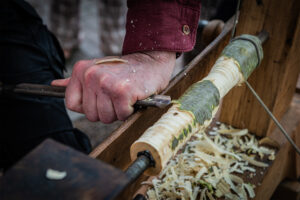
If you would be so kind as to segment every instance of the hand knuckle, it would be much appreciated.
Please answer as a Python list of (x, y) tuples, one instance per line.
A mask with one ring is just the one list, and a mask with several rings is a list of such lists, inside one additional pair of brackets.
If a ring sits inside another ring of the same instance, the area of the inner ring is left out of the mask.
[(102, 82), (106, 82), (111, 80), (112, 78), (112, 77), (109, 73), (105, 72), (103, 72), (103, 74), (102, 72), (99, 80)]
[(67, 108), (71, 110), (75, 110), (76, 106), (73, 102), (68, 99), (66, 99), (65, 103)]
[(73, 70), (73, 74), (74, 72), (76, 74), (81, 72), (82, 70), (86, 65), (86, 61), (80, 60), (82, 61), (77, 61), (74, 66)]
[(91, 85), (93, 81), (93, 79), (95, 75), (95, 69), (92, 67), (89, 68), (89, 70), (88, 68), (84, 74), (84, 84), (87, 86), (91, 86)]
[(129, 84), (125, 82), (120, 82), (116, 83), (114, 90), (115, 90), (115, 94), (120, 96), (124, 96), (130, 92), (131, 90), (131, 88)]
[(109, 73), (103, 72), (105, 73), (101, 73), (98, 80), (99, 80), (99, 86), (102, 88), (106, 89), (111, 88), (113, 82), (114, 82), (111, 75)]
[(98, 120), (97, 117), (88, 115), (87, 113), (86, 115), (87, 119), (92, 122), (96, 122)]
[(109, 118), (104, 118), (101, 120), (104, 124), (108, 124), (113, 122), (113, 120)]
[(97, 121), (98, 118), (96, 117), (94, 113), (88, 112), (88, 110), (87, 106), (83, 106), (83, 112), (88, 120), (93, 122)]
[(118, 119), (122, 121), (127, 119), (130, 114), (124, 112), (124, 113), (121, 114), (118, 118)]

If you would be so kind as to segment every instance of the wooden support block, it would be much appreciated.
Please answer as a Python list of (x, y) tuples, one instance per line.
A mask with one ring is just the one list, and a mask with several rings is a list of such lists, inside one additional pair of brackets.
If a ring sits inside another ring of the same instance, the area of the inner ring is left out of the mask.
[[(277, 127), (269, 137), (274, 140), (279, 144), (280, 148), (276, 155), (276, 158), (272, 165), (269, 167), (268, 171), (261, 184), (261, 186), (256, 189), (256, 195), (255, 199), (270, 199), (272, 195), (281, 181), (288, 177), (294, 179), (296, 178), (296, 170), (299, 169), (299, 166), (296, 166), (295, 160), (295, 156), (299, 157), (294, 150), (290, 144), (283, 135)], [(300, 95), (295, 93), (293, 100), (289, 109), (285, 114), (280, 122), (286, 129), (286, 130), (291, 137), (294, 138), (296, 134), (299, 135), (300, 125), (300, 117), (296, 117), (300, 115)]]
[(291, 168), (292, 164), (291, 160), (294, 156), (289, 155), (291, 149), (289, 144), (285, 144), (285, 145), (281, 147), (279, 151), (276, 155), (276, 159), (268, 169), (268, 171), (262, 182), (261, 182), (259, 187), (255, 190), (256, 194), (255, 199), (259, 200), (266, 199), (270, 199), (270, 198), (281, 181), (287, 176), (289, 168)]
[[(237, 26), (237, 36), (244, 33), (251, 34), (256, 34), (263, 29), (269, 33), (269, 39), (264, 46), (264, 58), (261, 64), (249, 78), (249, 82), (257, 92), (265, 103), (279, 120), (288, 108), (294, 93), (299, 72), (300, 72), (300, 58), (299, 54), (300, 38), (300, 0), (294, 0), (287, 1), (277, 0), (262, 0), (260, 1), (246, 0), (242, 4), (239, 22)], [(224, 99), (220, 120), (239, 128), (247, 128), (252, 132), (260, 136), (270, 135), (275, 126), (270, 118), (252, 94), (248, 88), (244, 86), (234, 88)]]
[[(70, 199), (74, 200), (78, 199), (104, 199), (108, 200), (116, 198), (119, 193), (128, 185), (129, 180), (123, 172), (100, 161), (95, 160), (83, 154), (68, 147), (48, 139), (27, 155), (13, 167), (5, 173), (3, 177), (0, 178), (0, 200), (7, 200), (24, 199), (37, 200)], [(47, 178), (46, 173), (48, 169), (57, 170), (55, 171), (66, 173), (65, 178), (56, 180)]]

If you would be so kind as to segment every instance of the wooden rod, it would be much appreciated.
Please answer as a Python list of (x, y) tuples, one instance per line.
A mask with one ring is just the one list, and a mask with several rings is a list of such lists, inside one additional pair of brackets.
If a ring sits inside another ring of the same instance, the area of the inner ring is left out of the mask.
[(219, 101), (235, 86), (244, 82), (258, 65), (263, 57), (261, 42), (260, 40), (265, 41), (267, 37), (265, 32), (260, 38), (249, 35), (242, 35), (235, 38), (224, 49), (221, 56), (216, 62), (209, 74), (205, 78), (191, 86), (173, 105), (153, 126), (148, 128), (142, 136), (136, 141), (132, 145), (130, 149), (131, 159), (136, 160), (138, 152), (146, 151), (150, 152), (155, 161), (155, 167), (149, 168), (145, 171), (146, 175), (158, 175), (168, 162), (176, 153), (190, 138), (193, 134), (208, 127), (218, 108)]

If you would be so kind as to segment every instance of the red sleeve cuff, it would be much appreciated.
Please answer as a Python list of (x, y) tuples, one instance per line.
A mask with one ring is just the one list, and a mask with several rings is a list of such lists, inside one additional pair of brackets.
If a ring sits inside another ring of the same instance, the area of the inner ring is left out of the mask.
[(123, 45), (123, 54), (126, 54), (144, 51), (165, 51), (184, 52), (192, 50), (195, 44), (197, 27), (200, 14), (200, 0), (174, 0), (170, 1), (156, 0), (128, 0), (128, 8), (126, 28), (126, 33)]

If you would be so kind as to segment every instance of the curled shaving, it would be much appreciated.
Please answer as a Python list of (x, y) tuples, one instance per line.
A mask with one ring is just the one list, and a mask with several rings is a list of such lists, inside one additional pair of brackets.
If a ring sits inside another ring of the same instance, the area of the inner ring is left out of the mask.
[[(255, 197), (254, 188), (255, 186), (245, 182), (238, 174), (242, 174), (248, 171), (252, 174), (256, 174), (256, 170), (251, 166), (262, 167), (269, 166), (265, 163), (251, 158), (259, 152), (266, 156), (275, 155), (275, 151), (259, 145), (257, 139), (245, 129), (241, 130), (237, 129), (221, 124), (215, 135), (207, 135), (203, 132), (196, 132), (194, 140), (188, 142), (182, 153), (176, 155), (168, 164), (158, 177), (153, 180), (153, 188), (148, 190), (147, 194), (149, 199), (212, 199), (224, 197), (231, 199), (246, 199)], [(247, 154), (248, 149), (255, 149), (256, 153)], [(227, 134), (220, 134), (220, 132)], [(230, 155), (235, 154), (235, 156)]]
[(110, 63), (119, 62), (124, 63), (128, 63), (128, 60), (126, 60), (118, 58), (108, 58), (110, 59), (105, 59), (95, 60), (94, 64), (97, 65), (97, 64)]
[(64, 179), (67, 175), (68, 174), (64, 171), (60, 171), (49, 168), (48, 170), (47, 168), (46, 174), (46, 178), (48, 178), (50, 180), (60, 180)]

